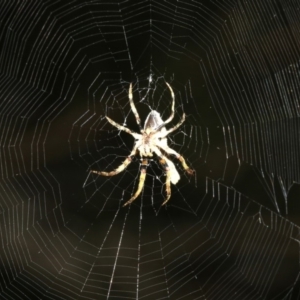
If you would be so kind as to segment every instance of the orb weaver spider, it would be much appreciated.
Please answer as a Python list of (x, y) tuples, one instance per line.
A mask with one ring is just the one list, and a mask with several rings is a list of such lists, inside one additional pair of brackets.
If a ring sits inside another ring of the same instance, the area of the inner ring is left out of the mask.
[(165, 181), (166, 196), (165, 201), (161, 204), (164, 205), (169, 201), (171, 194), (171, 183), (175, 185), (179, 181), (180, 176), (174, 164), (166, 155), (174, 155), (180, 162), (184, 170), (191, 175), (195, 172), (187, 164), (184, 157), (168, 146), (167, 141), (167, 136), (180, 127), (185, 120), (185, 114), (183, 113), (180, 121), (173, 127), (169, 129), (166, 129), (165, 125), (172, 121), (174, 116), (175, 98), (174, 92), (170, 85), (166, 82), (167, 85), (171, 93), (172, 99), (171, 114), (167, 120), (163, 121), (158, 111), (152, 110), (148, 115), (142, 129), (141, 120), (133, 101), (132, 88), (132, 83), (130, 84), (128, 96), (129, 98), (131, 109), (134, 115), (140, 130), (140, 133), (136, 133), (128, 128), (117, 123), (107, 116), (106, 117), (110, 124), (122, 131), (124, 131), (134, 137), (135, 141), (133, 149), (127, 158), (123, 162), (123, 163), (114, 170), (109, 172), (93, 170), (89, 171), (102, 176), (114, 176), (125, 170), (131, 162), (134, 156), (138, 154), (140, 155), (142, 163), (141, 164), (139, 181), (137, 189), (134, 194), (123, 206), (130, 204), (139, 196), (144, 186), (146, 175), (146, 171), (148, 164), (148, 158), (153, 157), (154, 152), (159, 159), (159, 162), (166, 172), (166, 183)]

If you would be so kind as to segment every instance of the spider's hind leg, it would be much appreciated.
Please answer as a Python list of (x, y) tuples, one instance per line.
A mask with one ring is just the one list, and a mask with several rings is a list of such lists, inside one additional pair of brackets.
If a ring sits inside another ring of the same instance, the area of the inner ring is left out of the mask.
[(132, 203), (140, 194), (144, 186), (146, 175), (146, 171), (148, 164), (148, 159), (143, 159), (141, 166), (140, 173), (138, 188), (137, 189), (133, 196), (123, 205), (123, 207), (128, 205)]
[(163, 158), (162, 157), (159, 161), (162, 166), (164, 169), (166, 173), (166, 183), (165, 181), (166, 187), (166, 196), (165, 200), (162, 204), (163, 207), (170, 199), (171, 195), (171, 171), (166, 160)]
[(185, 171), (190, 175), (194, 175), (195, 171), (188, 166), (183, 156), (181, 155), (173, 149), (168, 146), (167, 145), (164, 149), (164, 151), (170, 155), (174, 155), (180, 162)]

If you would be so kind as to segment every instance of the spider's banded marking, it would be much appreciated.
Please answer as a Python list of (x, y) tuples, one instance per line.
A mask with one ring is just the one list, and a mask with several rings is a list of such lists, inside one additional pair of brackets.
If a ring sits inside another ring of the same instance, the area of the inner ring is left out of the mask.
[(123, 207), (126, 206), (134, 201), (140, 194), (143, 188), (146, 176), (146, 171), (148, 164), (148, 160), (146, 159), (145, 158), (142, 162), (140, 169), (140, 175), (138, 187), (135, 193), (123, 206)]
[(129, 98), (131, 109), (135, 117), (137, 123), (140, 129), (141, 131), (142, 129), (141, 124), (141, 120), (139, 116), (138, 112), (133, 102), (132, 87), (132, 83), (130, 83), (129, 92)]
[(171, 94), (173, 101), (172, 100), (171, 114), (169, 118), (165, 121), (164, 120), (164, 125), (168, 124), (174, 117), (175, 101), (175, 96), (173, 90), (170, 85), (166, 82), (166, 84), (168, 87), (171, 93)]
[(134, 148), (130, 154), (119, 167), (114, 170), (109, 172), (101, 171), (92, 170), (89, 172), (104, 176), (112, 176), (116, 175), (124, 170), (132, 161), (132, 160), (136, 154), (137, 150), (137, 147), (134, 147)]
[(166, 173), (166, 198), (162, 205), (164, 205), (169, 201), (171, 194), (171, 183), (175, 184), (179, 181), (180, 176), (173, 162), (165, 156), (168, 155), (174, 155), (180, 162), (185, 171), (190, 175), (194, 174), (194, 171), (188, 167), (184, 158), (167, 144), (167, 136), (172, 132), (179, 128), (185, 120), (185, 114), (183, 113), (180, 121), (173, 127), (167, 130), (165, 126), (167, 124), (174, 118), (175, 98), (174, 92), (170, 85), (166, 83), (171, 93), (172, 99), (171, 114), (167, 120), (163, 121), (158, 111), (153, 110), (148, 114), (143, 129), (141, 126), (141, 121), (137, 110), (133, 102), (132, 87), (130, 83), (128, 96), (129, 98), (131, 109), (140, 128), (140, 133), (135, 133), (128, 128), (117, 123), (108, 117), (106, 116), (109, 123), (120, 130), (126, 132), (134, 137), (135, 143), (132, 151), (122, 164), (114, 170), (110, 172), (104, 172), (92, 170), (90, 171), (93, 173), (104, 176), (113, 176), (123, 171), (130, 163), (134, 157), (138, 152), (142, 160), (138, 187), (134, 195), (122, 206), (125, 206), (133, 202), (140, 194), (144, 186), (146, 175), (146, 169), (148, 165), (148, 161), (147, 157), (152, 157), (154, 152), (158, 156), (160, 164), (162, 165)]
[(194, 170), (190, 169), (186, 163), (185, 158), (184, 160), (183, 156), (179, 155), (180, 156), (176, 155), (174, 156), (181, 162), (182, 166), (187, 173), (191, 175), (195, 174), (194, 173)]
[(169, 200), (171, 195), (171, 171), (167, 162), (165, 159), (161, 158), (159, 161), (162, 166), (164, 169), (166, 173), (166, 183), (165, 181), (166, 189), (166, 196), (165, 200), (162, 204), (163, 207)]
[(134, 137), (139, 134), (133, 132), (129, 129), (124, 126), (121, 125), (117, 123), (108, 117), (106, 115), (106, 118), (112, 125), (116, 127), (120, 130), (124, 131), (134, 136)]

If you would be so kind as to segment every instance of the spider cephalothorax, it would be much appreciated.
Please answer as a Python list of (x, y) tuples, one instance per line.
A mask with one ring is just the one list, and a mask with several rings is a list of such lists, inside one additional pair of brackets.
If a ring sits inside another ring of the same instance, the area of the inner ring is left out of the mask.
[(166, 172), (166, 193), (167, 195), (162, 205), (164, 205), (169, 201), (171, 194), (171, 190), (170, 183), (175, 184), (179, 181), (180, 176), (174, 164), (166, 155), (174, 155), (181, 163), (186, 172), (190, 174), (194, 174), (194, 170), (190, 169), (181, 155), (167, 145), (167, 136), (172, 132), (181, 126), (185, 119), (185, 114), (183, 113), (181, 120), (173, 127), (167, 130), (165, 126), (168, 123), (172, 120), (174, 116), (175, 98), (174, 93), (170, 85), (166, 83), (171, 93), (172, 98), (171, 115), (167, 120), (163, 121), (160, 115), (157, 111), (153, 110), (148, 114), (143, 129), (141, 126), (141, 121), (139, 115), (133, 102), (132, 89), (132, 84), (130, 84), (129, 91), (129, 99), (131, 108), (140, 129), (140, 133), (133, 132), (128, 128), (121, 125), (106, 116), (107, 120), (115, 127), (132, 135), (135, 139), (135, 143), (133, 149), (130, 154), (119, 167), (110, 172), (104, 172), (93, 170), (90, 172), (105, 176), (113, 176), (123, 171), (128, 166), (132, 159), (136, 154), (140, 155), (142, 163), (141, 164), (140, 177), (138, 187), (134, 194), (123, 206), (130, 204), (132, 202), (138, 197), (142, 190), (144, 185), (146, 174), (146, 169), (148, 165), (148, 158), (156, 154), (159, 159), (160, 164), (162, 165)]

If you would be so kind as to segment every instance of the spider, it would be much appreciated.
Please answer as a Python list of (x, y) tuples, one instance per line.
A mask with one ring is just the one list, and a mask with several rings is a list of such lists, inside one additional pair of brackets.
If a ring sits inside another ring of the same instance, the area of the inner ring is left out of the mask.
[(135, 143), (132, 151), (119, 167), (112, 171), (108, 172), (92, 170), (90, 171), (93, 173), (104, 176), (114, 176), (125, 170), (131, 162), (134, 157), (139, 153), (142, 162), (141, 163), (140, 174), (138, 186), (136, 191), (133, 195), (123, 206), (130, 204), (139, 196), (144, 186), (146, 175), (146, 171), (148, 164), (148, 158), (153, 157), (154, 152), (159, 159), (159, 161), (166, 173), (166, 180), (165, 184), (166, 193), (166, 197), (162, 205), (164, 205), (169, 201), (171, 194), (171, 183), (175, 185), (179, 181), (180, 176), (174, 164), (166, 155), (174, 155), (180, 162), (185, 171), (191, 175), (195, 172), (186, 164), (185, 158), (167, 145), (167, 136), (172, 132), (179, 128), (185, 120), (185, 114), (183, 113), (180, 121), (173, 127), (167, 130), (165, 126), (173, 119), (174, 115), (175, 98), (173, 90), (167, 82), (166, 83), (171, 93), (172, 99), (171, 114), (167, 120), (163, 121), (158, 111), (152, 110), (148, 115), (142, 129), (141, 120), (133, 101), (132, 88), (132, 83), (130, 84), (128, 98), (129, 96), (130, 106), (140, 130), (140, 133), (135, 133), (128, 128), (117, 123), (107, 116), (106, 117), (110, 124), (122, 131), (124, 131), (134, 137)]

